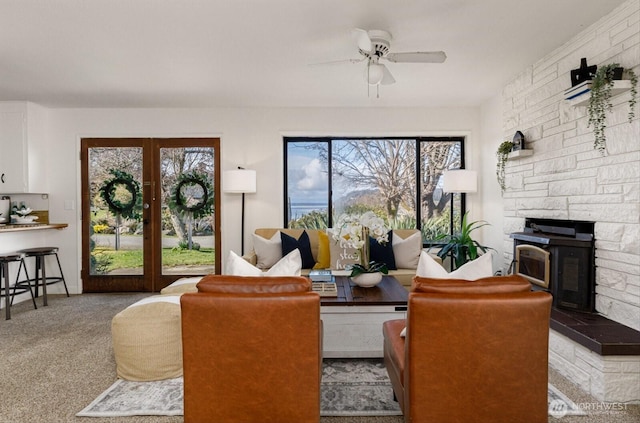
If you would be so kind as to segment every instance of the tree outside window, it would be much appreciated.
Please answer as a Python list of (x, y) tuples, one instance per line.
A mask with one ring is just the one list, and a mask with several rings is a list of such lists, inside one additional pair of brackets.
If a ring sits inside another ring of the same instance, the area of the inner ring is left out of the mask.
[(454, 220), (459, 227), (463, 198), (459, 195), (453, 196), (442, 192), (441, 174), (446, 170), (462, 167), (463, 137), (452, 138), (414, 137), (403, 138), (285, 138), (285, 191), (287, 195), (285, 207), (285, 226), (292, 228), (330, 228), (342, 213), (361, 213), (371, 210), (384, 219), (390, 228), (417, 228), (422, 230), (424, 241), (428, 243), (440, 234), (449, 234), (451, 210), (454, 214)]

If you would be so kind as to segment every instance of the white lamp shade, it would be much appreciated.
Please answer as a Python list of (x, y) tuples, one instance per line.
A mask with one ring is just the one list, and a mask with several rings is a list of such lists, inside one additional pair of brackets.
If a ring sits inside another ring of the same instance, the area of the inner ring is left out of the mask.
[(443, 191), (449, 193), (470, 193), (477, 192), (477, 172), (475, 171), (463, 169), (459, 169), (455, 170), (448, 170), (443, 173)]
[(226, 193), (255, 193), (257, 182), (255, 170), (245, 169), (238, 169), (234, 170), (229, 170), (224, 172), (223, 177), (223, 191)]

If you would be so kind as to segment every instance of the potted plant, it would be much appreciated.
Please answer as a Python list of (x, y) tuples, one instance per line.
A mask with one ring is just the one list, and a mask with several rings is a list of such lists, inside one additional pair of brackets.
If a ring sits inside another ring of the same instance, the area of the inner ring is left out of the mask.
[(501, 143), (498, 148), (496, 153), (497, 159), (496, 176), (502, 192), (504, 192), (506, 188), (505, 183), (505, 169), (509, 154), (512, 150), (513, 146), (512, 142), (507, 140)]
[(443, 261), (450, 253), (456, 269), (468, 262), (478, 258), (478, 250), (486, 253), (490, 247), (483, 246), (471, 238), (471, 232), (484, 226), (489, 225), (487, 221), (476, 221), (467, 223), (468, 212), (463, 215), (461, 228), (460, 232), (450, 235), (444, 235), (437, 238), (448, 240), (437, 254)]
[[(611, 110), (613, 106), (611, 100), (611, 91), (614, 85), (614, 80), (622, 78), (622, 69), (618, 63), (613, 63), (598, 67), (591, 85), (591, 94), (588, 107), (588, 126), (592, 126), (594, 130), (594, 148), (604, 152), (606, 145), (606, 137), (604, 131), (606, 127), (606, 112)], [(635, 108), (637, 92), (637, 85), (638, 79), (634, 71), (630, 69), (626, 71), (629, 74), (631, 82), (631, 97), (629, 101), (629, 123), (635, 116)]]

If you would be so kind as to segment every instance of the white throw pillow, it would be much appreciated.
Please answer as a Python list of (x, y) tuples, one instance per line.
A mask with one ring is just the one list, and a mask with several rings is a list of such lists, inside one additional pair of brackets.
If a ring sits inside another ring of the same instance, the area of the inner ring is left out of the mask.
[(280, 231), (277, 231), (272, 237), (271, 239), (266, 239), (256, 234), (252, 234), (253, 236), (254, 251), (257, 257), (257, 267), (261, 269), (267, 269), (271, 267), (282, 258), (282, 245)]
[(268, 271), (264, 272), (264, 276), (300, 276), (302, 268), (302, 260), (300, 250), (296, 248), (272, 266)]
[(416, 232), (405, 239), (400, 238), (395, 231), (392, 238), (392, 246), (397, 269), (416, 269), (418, 265), (422, 248), (422, 237), (420, 232)]
[(225, 271), (226, 275), (245, 276), (301, 276), (302, 262), (299, 250), (295, 249), (272, 266), (268, 271), (264, 272), (260, 269), (254, 266), (231, 250), (226, 264)]
[(245, 260), (234, 252), (230, 251), (226, 264), (225, 269), (225, 274), (239, 276), (262, 276), (262, 271)]
[(427, 252), (422, 251), (416, 272), (416, 276), (438, 279), (452, 279), (475, 280), (493, 275), (492, 258), (490, 251), (474, 260), (466, 263), (461, 267), (450, 273), (440, 264), (433, 259)]
[[(416, 272), (416, 276), (423, 277), (427, 277), (435, 279), (452, 279), (475, 280), (493, 275), (492, 259), (492, 255), (490, 251), (472, 261), (466, 263), (461, 267), (450, 273), (439, 263), (434, 260), (426, 251), (422, 251), (420, 257)], [(406, 326), (400, 333), (401, 338), (406, 336)]]

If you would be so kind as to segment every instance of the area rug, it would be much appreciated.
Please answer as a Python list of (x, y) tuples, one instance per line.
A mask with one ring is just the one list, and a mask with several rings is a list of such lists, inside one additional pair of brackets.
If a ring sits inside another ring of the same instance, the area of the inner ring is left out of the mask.
[(324, 360), (321, 387), (321, 416), (369, 416), (402, 415), (401, 411), (397, 402), (393, 400), (393, 390), (382, 360), (374, 359), (366, 360), (360, 359), (358, 360)]
[[(361, 360), (333, 360), (324, 360), (321, 388), (321, 416), (377, 416), (402, 415), (398, 405), (394, 400), (392, 388), (382, 361), (377, 359)], [(183, 378), (176, 378), (152, 382), (133, 382), (119, 379), (76, 416), (83, 417), (113, 417), (143, 415), (171, 416), (183, 414)], [(549, 384), (550, 413), (579, 414), (579, 408), (555, 387)]]

